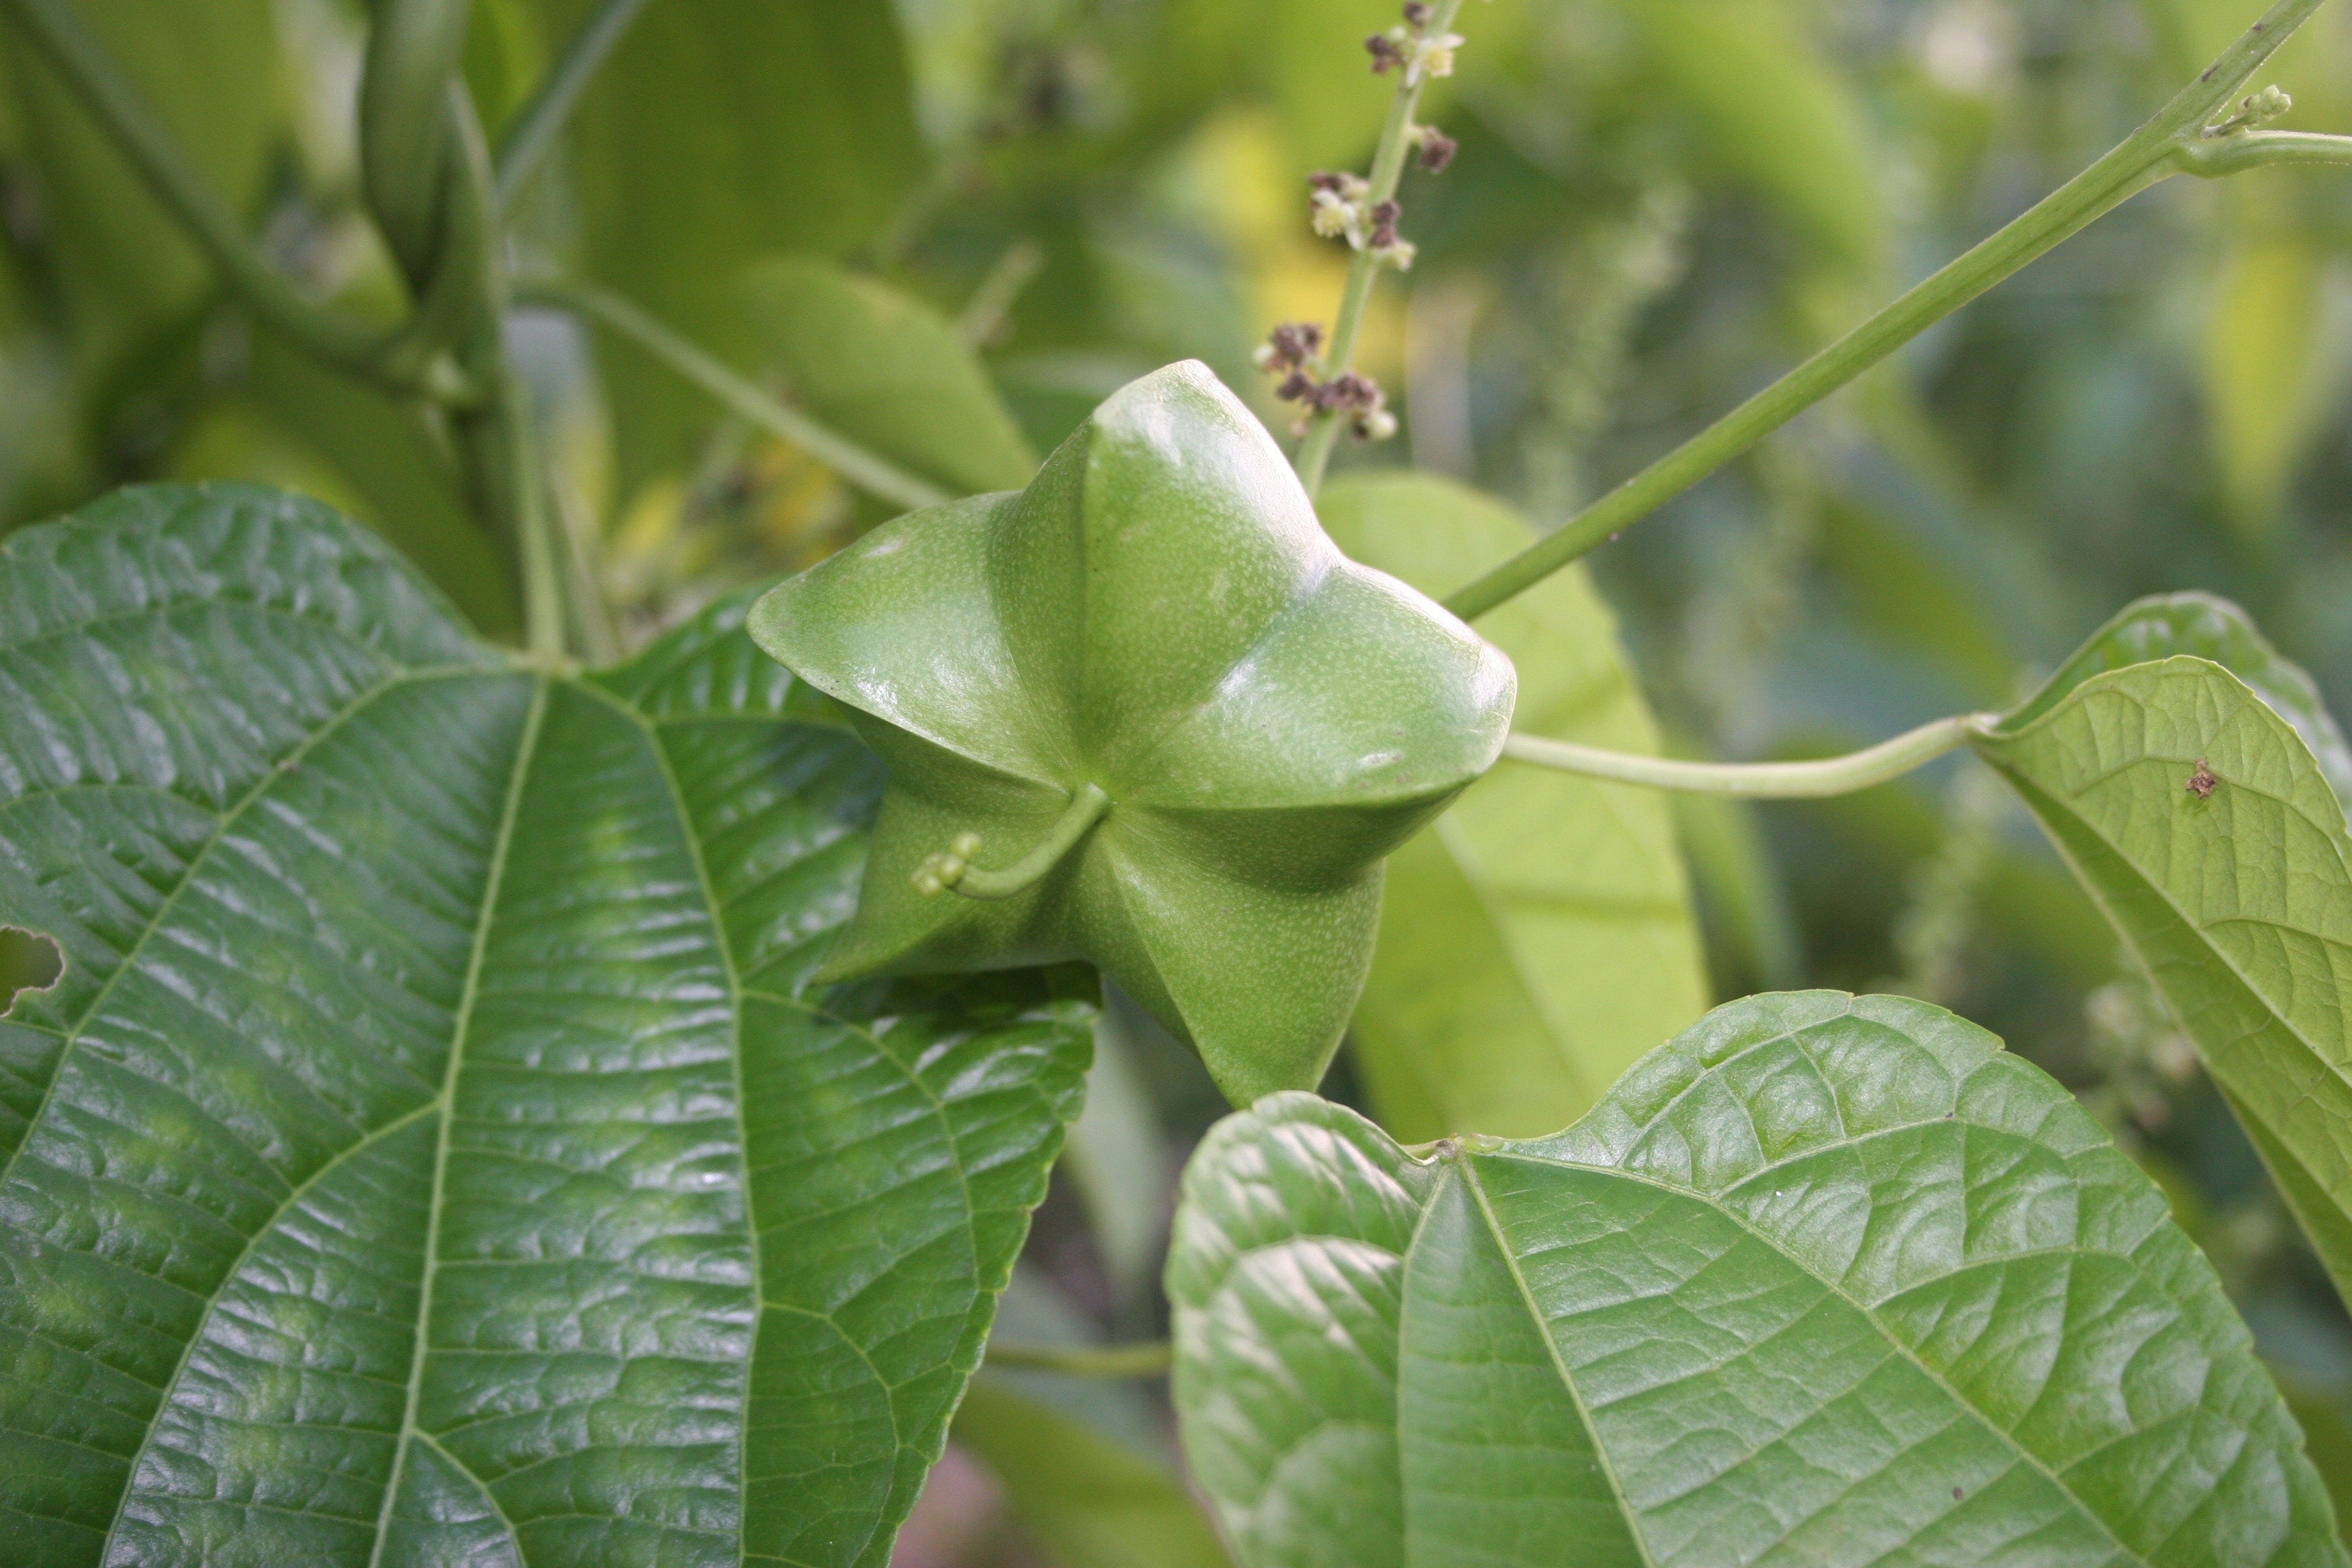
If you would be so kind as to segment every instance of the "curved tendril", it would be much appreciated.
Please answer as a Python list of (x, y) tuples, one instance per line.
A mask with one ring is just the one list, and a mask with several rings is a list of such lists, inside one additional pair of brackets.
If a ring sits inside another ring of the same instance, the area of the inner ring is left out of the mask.
[(1096, 784), (1083, 784), (1045, 837), (1022, 858), (1003, 868), (989, 870), (970, 864), (982, 846), (977, 834), (959, 834), (947, 852), (928, 857), (909, 879), (917, 891), (929, 898), (950, 889), (976, 900), (1001, 900), (1023, 893), (1045, 879), (1110, 810), (1112, 799)]

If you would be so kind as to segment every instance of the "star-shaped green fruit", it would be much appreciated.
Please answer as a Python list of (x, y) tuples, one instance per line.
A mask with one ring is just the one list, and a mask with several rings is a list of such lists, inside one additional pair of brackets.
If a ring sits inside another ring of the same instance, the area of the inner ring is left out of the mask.
[(952, 972), (1090, 959), (1197, 1049), (1234, 1101), (1318, 1082), (1361, 990), (1375, 939), (1384, 858), (1495, 762), (1508, 727), (1517, 680), (1507, 658), (1426, 597), (1339, 553), (1280, 452), (1257, 420), (1201, 364), (1185, 363), (1134, 382), (1102, 405), (1021, 493), (976, 498), (901, 518), (762, 598), (750, 621), (761, 647), (845, 706), (890, 774), (856, 914), (828, 960), (824, 977)]

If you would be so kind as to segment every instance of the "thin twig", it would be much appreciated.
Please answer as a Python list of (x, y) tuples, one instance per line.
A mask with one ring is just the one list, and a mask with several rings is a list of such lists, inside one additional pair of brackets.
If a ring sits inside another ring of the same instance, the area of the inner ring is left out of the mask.
[(1448, 598), (1445, 606), (1466, 620), (1484, 614), (1561, 569), (1749, 449), (1764, 437), (1877, 365), (1926, 329), (1958, 310), (2137, 193), (2181, 170), (2187, 158), (2224, 157), (2233, 138), (2206, 142), (2202, 131), (2250, 77), (2325, 1), (2281, 0), (2225, 55), (2137, 132), (2042, 202), (1738, 408), (1632, 478), (1544, 540)]

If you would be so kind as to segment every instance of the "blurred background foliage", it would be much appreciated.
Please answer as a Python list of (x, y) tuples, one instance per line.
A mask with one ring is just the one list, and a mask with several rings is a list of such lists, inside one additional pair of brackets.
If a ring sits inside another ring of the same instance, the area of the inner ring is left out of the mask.
[[(865, 445), (950, 491), (1011, 487), (1106, 393), (1165, 361), (1200, 357), (1286, 429), (1248, 353), (1275, 321), (1330, 317), (1347, 255), (1306, 227), (1306, 175), (1363, 162), (1388, 100), (1360, 44), (1395, 18), (1385, 0), (650, 0), (543, 176), (515, 196), (518, 266), (602, 282)], [(2004, 703), (2135, 595), (2199, 586), (2233, 596), (2352, 713), (2352, 181), (2278, 170), (2146, 195), (1591, 560), (1665, 743), (1686, 753), (1753, 760), (1843, 750), (1946, 713)], [(1424, 112), (1462, 142), (1454, 169), (1406, 186), (1418, 265), (1379, 294), (1363, 355), (1404, 416), (1397, 442), (1342, 453), (1343, 472), (1412, 464), (1506, 498), (1538, 527), (1554, 524), (2055, 185), (2121, 137), (2260, 12), (2259, 0), (1477, 0), (1461, 68)], [(1675, 808), (1715, 998), (1803, 984), (1900, 991), (1955, 1007), (2076, 1088), (2158, 1176), (2220, 1267), (2304, 1415), (2321, 1463), (2352, 1493), (2352, 1331), (2191, 1053), (2019, 809), (1973, 763), (1837, 803)], [(12, 38), (0, 89), (0, 521), (23, 522), (137, 479), (252, 478), (318, 495), (379, 526), (493, 633), (517, 624), (509, 568), (467, 520), (439, 433), (410, 408), (330, 374), (246, 319), (42, 65)], [(804, 566), (885, 514), (804, 453), (730, 417), (635, 346), (520, 311), (511, 342), (536, 392), (565, 525), (592, 543), (624, 625), (642, 636), (730, 585)], [(366, 12), (351, 0), (79, 0), (82, 11), (279, 266), (354, 311), (394, 314), (401, 285), (358, 206), (352, 111)], [(1150, 1393), (1031, 1374), (984, 1377), (899, 1554), (912, 1563), (1188, 1564), (1223, 1561), (1173, 1478), (1163, 1411)], [(1162, 1328), (1152, 1282), (1175, 1170), (1220, 1105), (1192, 1058), (1113, 998), (1092, 1099), (1006, 1313), (1027, 1343), (1150, 1337)], [(588, 0), (477, 0), (466, 75), (494, 138), (592, 7)], [(2352, 131), (2352, 6), (2310, 26), (2276, 68), (2303, 128)], [(0, 933), (0, 981), (39, 983), (46, 953)], [(1367, 1079), (1343, 1061), (1332, 1092), (1361, 1096)]]

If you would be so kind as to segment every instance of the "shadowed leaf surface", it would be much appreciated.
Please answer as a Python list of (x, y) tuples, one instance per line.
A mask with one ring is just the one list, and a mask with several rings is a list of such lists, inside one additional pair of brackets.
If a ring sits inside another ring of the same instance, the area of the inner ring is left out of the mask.
[(67, 970), (0, 1025), (0, 1487), (12, 1562), (878, 1563), (938, 1447), (1078, 1094), (1088, 1045), (1084, 1010), (1021, 993), (813, 993), (804, 979), (852, 901), (880, 770), (843, 731), (801, 721), (810, 696), (741, 637), (739, 596), (603, 676), (550, 679), (479, 644), (371, 536), (316, 505), (240, 486), (131, 491), (0, 549), (0, 920), (54, 936)]
[(1557, 1563), (1568, 1541), (1582, 1564), (2339, 1564), (2328, 1501), (2294, 1426), (2207, 1264), (2168, 1218), (2163, 1197), (2059, 1087), (1975, 1026), (1921, 1003), (1811, 992), (1731, 1005), (1643, 1060), (1574, 1129), (1541, 1141), (1451, 1145), (1417, 1160), (1351, 1111), (1301, 1095), (1274, 1097), (1219, 1125), (1189, 1171), (1169, 1280), (1177, 1309), (1177, 1393), (1189, 1457), (1248, 1567)]
[[(1588, 1109), (1629, 1064), (1705, 1010), (1707, 988), (1670, 805), (1657, 792), (1527, 768), (1504, 767), (1477, 781), (1440, 819), (1391, 856), (1375, 963), (1351, 1025), (1352, 1048), (1381, 1123), (1407, 1142), (1468, 1131), (1524, 1137), (1561, 1126)], [(1655, 752), (1657, 731), (1617, 645), (1614, 622), (1581, 569), (1571, 569), (1494, 613), (1480, 626), (1520, 672), (1515, 730), (1623, 752)], [(1502, 503), (1427, 474), (1394, 474), (1339, 479), (1318, 498), (1320, 518), (1344, 552), (1440, 599), (1526, 545), (1531, 531)]]

